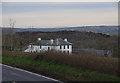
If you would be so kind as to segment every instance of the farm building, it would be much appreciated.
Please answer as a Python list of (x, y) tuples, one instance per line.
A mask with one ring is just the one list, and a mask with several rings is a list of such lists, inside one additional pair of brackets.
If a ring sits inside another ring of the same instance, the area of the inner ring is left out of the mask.
[(102, 56), (111, 57), (112, 55), (111, 51), (107, 50), (103, 50), (93, 49), (86, 48), (82, 49), (75, 49), (75, 48), (71, 51), (74, 53), (78, 53), (83, 52), (90, 53), (90, 54)]

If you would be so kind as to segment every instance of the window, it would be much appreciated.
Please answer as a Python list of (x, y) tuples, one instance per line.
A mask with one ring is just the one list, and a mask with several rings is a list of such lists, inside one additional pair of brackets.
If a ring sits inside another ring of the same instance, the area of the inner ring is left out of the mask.
[(62, 46), (60, 44), (60, 49), (62, 49)]
[(65, 50), (65, 46), (64, 44), (64, 48)]
[(69, 51), (66, 52), (69, 54)]
[(50, 49), (50, 47), (48, 47), (48, 52)]
[(69, 50), (69, 45), (67, 47)]

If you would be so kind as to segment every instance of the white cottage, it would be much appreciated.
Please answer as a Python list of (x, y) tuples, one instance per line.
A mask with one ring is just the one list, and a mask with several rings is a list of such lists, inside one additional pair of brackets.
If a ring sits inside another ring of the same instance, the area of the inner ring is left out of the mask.
[(24, 50), (24, 52), (41, 52), (53, 50), (63, 52), (61, 53), (66, 53), (71, 54), (72, 52), (72, 43), (68, 42), (67, 39), (64, 39), (64, 40), (60, 38), (58, 38), (54, 40), (53, 39), (49, 40), (42, 40), (41, 38), (37, 38), (39, 39), (35, 42), (30, 44), (27, 48), (27, 49)]

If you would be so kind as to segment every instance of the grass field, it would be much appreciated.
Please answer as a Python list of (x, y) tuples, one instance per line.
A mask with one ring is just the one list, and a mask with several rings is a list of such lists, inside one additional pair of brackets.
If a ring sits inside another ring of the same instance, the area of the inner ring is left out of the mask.
[(78, 68), (63, 64), (45, 61), (46, 60), (39, 60), (39, 61), (34, 59), (22, 57), (22, 56), (15, 57), (11, 56), (3, 56), (2, 58), (2, 62), (5, 64), (10, 65), (21, 68), (31, 71), (44, 75), (54, 78), (59, 79), (57, 80), (72, 81), (120, 81), (120, 78), (114, 75), (106, 74), (98, 72), (92, 71), (90, 71), (86, 69)]
[(11, 51), (13, 52), (9, 51), (3, 51), (3, 56), (9, 56), (16, 57), (20, 56), (31, 59), (38, 61), (43, 61), (52, 62), (58, 64), (62, 64), (67, 65), (73, 67), (87, 69), (91, 71), (95, 71), (108, 74), (115, 75), (117, 76), (118, 75), (119, 67), (118, 69), (119, 58), (107, 57), (102, 57), (94, 55), (92, 55), (88, 53), (84, 53), (84, 52), (82, 53), (69, 55), (55, 52), (51, 52), (50, 50), (50, 52), (40, 53), (29, 53), (19, 52)]

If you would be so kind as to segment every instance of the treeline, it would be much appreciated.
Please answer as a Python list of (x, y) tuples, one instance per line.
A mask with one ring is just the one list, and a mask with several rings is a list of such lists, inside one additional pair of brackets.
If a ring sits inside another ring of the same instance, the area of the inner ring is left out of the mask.
[(62, 39), (67, 38), (69, 42), (72, 42), (73, 46), (73, 48), (78, 48), (76, 49), (85, 48), (90, 48), (97, 49), (106, 50), (110, 50), (112, 54), (112, 56), (116, 57), (117, 55), (118, 57), (118, 37), (117, 35), (113, 36), (108, 35), (100, 33), (88, 32), (72, 31), (65, 31), (49, 32), (39, 32), (41, 31), (36, 32), (28, 31), (24, 32), (20, 32), (12, 33), (12, 36), (11, 33), (5, 32), (3, 30), (3, 41), (2, 39), (3, 43), (3, 49), (10, 49), (11, 47), (15, 49), (21, 48), (19, 49), (21, 50), (28, 45), (33, 42), (37, 40), (38, 37), (39, 39), (39, 37), (43, 39), (44, 40), (49, 39), (64, 38)]

